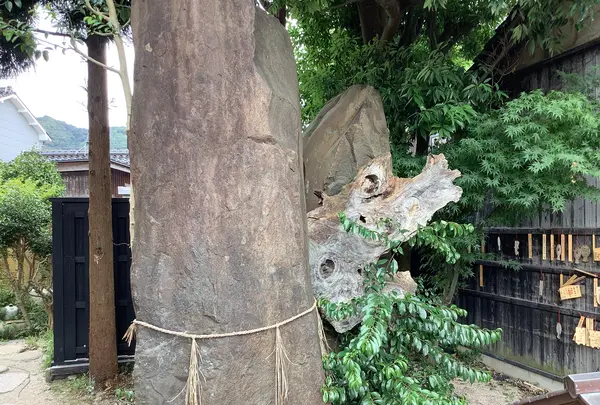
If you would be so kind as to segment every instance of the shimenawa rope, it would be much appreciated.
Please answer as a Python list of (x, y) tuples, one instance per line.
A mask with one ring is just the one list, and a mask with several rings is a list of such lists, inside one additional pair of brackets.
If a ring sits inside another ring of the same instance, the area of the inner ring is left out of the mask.
[[(201, 388), (200, 377), (204, 378), (199, 368), (201, 361), (200, 349), (197, 340), (204, 340), (247, 335), (253, 334), (269, 330), (275, 329), (275, 348), (272, 354), (267, 357), (268, 359), (274, 352), (276, 366), (275, 371), (277, 388), (275, 405), (283, 404), (284, 399), (287, 398), (288, 390), (287, 378), (285, 372), (285, 362), (291, 363), (283, 344), (280, 332), (280, 327), (292, 322), (314, 311), (317, 307), (317, 301), (315, 300), (312, 306), (305, 311), (281, 322), (263, 327), (254, 329), (235, 332), (214, 334), (195, 334), (170, 330), (135, 319), (126, 332), (123, 338), (130, 345), (135, 336), (137, 327), (139, 326), (154, 330), (166, 334), (186, 338), (191, 340), (191, 350), (189, 366), (188, 378), (185, 386), (181, 392), (186, 391), (186, 396), (185, 401), (186, 405), (201, 405)], [(324, 334), (319, 314), (317, 313), (319, 320), (319, 336), (324, 340)]]

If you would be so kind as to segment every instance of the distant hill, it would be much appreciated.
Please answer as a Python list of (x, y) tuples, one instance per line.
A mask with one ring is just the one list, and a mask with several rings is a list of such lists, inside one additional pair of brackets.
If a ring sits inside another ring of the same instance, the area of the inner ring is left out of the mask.
[[(48, 116), (36, 118), (50, 136), (52, 141), (45, 145), (44, 149), (48, 150), (67, 149), (81, 149), (87, 147), (88, 134), (88, 130), (84, 128), (79, 128)], [(110, 127), (110, 140), (111, 150), (123, 149), (127, 149), (127, 140), (125, 127)]]

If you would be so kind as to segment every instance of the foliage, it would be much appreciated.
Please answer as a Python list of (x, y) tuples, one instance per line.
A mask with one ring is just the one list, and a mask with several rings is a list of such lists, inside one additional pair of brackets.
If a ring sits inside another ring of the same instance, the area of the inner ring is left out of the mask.
[[(52, 283), (50, 259), (51, 249), (51, 207), (48, 198), (60, 196), (64, 190), (64, 185), (54, 163), (48, 161), (36, 152), (24, 152), (12, 161), (0, 165), (0, 256), (2, 260), (3, 276), (7, 281), (14, 295), (16, 303), (30, 331), (36, 333), (41, 332), (45, 326), (51, 324), (52, 314)], [(33, 290), (44, 307), (34, 303), (30, 294)]]
[[(52, 138), (52, 142), (43, 145), (45, 150), (87, 150), (88, 146), (88, 130), (85, 128), (79, 128), (62, 121), (47, 116), (36, 118)], [(120, 150), (127, 149), (127, 139), (125, 127), (110, 127), (110, 144), (111, 150)]]
[[(362, 322), (359, 328), (342, 335), (340, 351), (324, 356), (326, 379), (323, 389), (323, 401), (338, 404), (464, 404), (464, 400), (453, 395), (451, 382), (456, 376), (470, 382), (488, 381), (490, 377), (487, 373), (474, 369), (455, 354), (457, 347), (477, 348), (499, 340), (501, 332), (481, 329), (473, 325), (464, 325), (458, 322), (459, 317), (466, 317), (466, 312), (454, 306), (447, 307), (433, 303), (431, 299), (407, 295), (401, 298), (397, 293), (384, 290), (386, 284), (398, 269), (394, 256), (402, 253), (402, 243), (398, 240), (389, 240), (386, 234), (367, 229), (349, 220), (341, 213), (340, 218), (344, 229), (370, 239), (384, 240), (392, 249), (393, 255), (363, 269), (365, 284), (365, 295), (345, 303), (320, 302), (321, 307), (328, 317), (341, 320), (357, 313), (362, 314)], [(449, 262), (457, 260), (461, 255), (444, 241), (447, 235), (459, 236), (474, 232), (472, 226), (440, 221), (421, 228), (411, 235), (404, 235), (401, 239), (410, 246), (427, 246), (434, 249), (439, 249)]]
[(600, 159), (599, 118), (595, 107), (583, 94), (554, 92), (545, 95), (540, 91), (534, 91), (509, 102), (500, 109), (480, 116), (469, 129), (468, 136), (440, 147), (454, 167), (459, 167), (463, 176), (456, 181), (463, 189), (463, 198), (448, 211), (452, 214), (482, 211), (481, 218), (489, 224), (509, 225), (544, 208), (559, 211), (563, 209), (566, 201), (581, 197), (596, 199), (600, 198), (600, 191), (587, 183), (585, 176), (600, 176), (600, 170), (597, 164)]
[(57, 380), (52, 383), (51, 388), (53, 391), (70, 400), (69, 403), (75, 398), (82, 400), (86, 403), (108, 402), (115, 405), (133, 405), (135, 402), (135, 393), (133, 390), (133, 382), (130, 374), (126, 373), (121, 373), (116, 380), (116, 384), (112, 381), (108, 383), (103, 392), (97, 392), (94, 388), (94, 382), (90, 378), (88, 374), (80, 375), (72, 379)]
[(35, 0), (0, 0), (0, 30), (2, 34), (0, 37), (0, 78), (8, 77), (23, 72), (33, 64), (33, 59), (29, 50), (34, 42), (32, 33), (16, 37), (4, 30), (1, 22), (13, 20), (22, 22), (20, 24), (29, 24), (33, 22), (34, 18), (33, 7)]
[(27, 151), (22, 153), (8, 163), (0, 163), (0, 181), (5, 182), (12, 179), (29, 180), (33, 182), (37, 187), (46, 189), (42, 193), (47, 193), (49, 197), (58, 196), (64, 191), (64, 184), (61, 176), (56, 167), (55, 163), (50, 161), (38, 153), (33, 151)]
[[(368, 84), (378, 89), (381, 95), (389, 128), (396, 165), (406, 164), (408, 146), (416, 136), (423, 138), (436, 133), (444, 137), (463, 130), (474, 117), (477, 111), (486, 110), (505, 96), (487, 81), (480, 81), (475, 73), (466, 71), (442, 53), (433, 51), (424, 43), (419, 43), (400, 49), (390, 46), (364, 45), (344, 32), (333, 32), (326, 49), (320, 48), (314, 51), (329, 56), (324, 59), (314, 55), (312, 50), (304, 45), (305, 35), (299, 30), (292, 30), (297, 49), (300, 89), (303, 106), (303, 121), (307, 122), (313, 119), (327, 101), (353, 84)], [(423, 167), (420, 161), (402, 174), (411, 174)]]
[(10, 287), (8, 286), (10, 285), (5, 284), (1, 276), (0, 279), (0, 308), (10, 305), (15, 303), (15, 298), (14, 293)]
[[(49, 61), (49, 50), (60, 49), (64, 52), (68, 50), (74, 50), (82, 56), (86, 54), (78, 48), (84, 44), (88, 36), (94, 35), (109, 40), (115, 30), (114, 26), (98, 15), (99, 12), (107, 14), (108, 6), (106, 0), (89, 0), (90, 9), (84, 0), (0, 0), (0, 30), (2, 34), (0, 38), (0, 78), (18, 74), (33, 65), (35, 60), (43, 56), (44, 60)], [(130, 34), (130, 0), (113, 0), (116, 10), (116, 17), (121, 25), (119, 34), (126, 36)], [(42, 7), (53, 22), (56, 31), (41, 30), (35, 27), (37, 13)], [(70, 45), (61, 45), (47, 40), (49, 35), (69, 38)]]

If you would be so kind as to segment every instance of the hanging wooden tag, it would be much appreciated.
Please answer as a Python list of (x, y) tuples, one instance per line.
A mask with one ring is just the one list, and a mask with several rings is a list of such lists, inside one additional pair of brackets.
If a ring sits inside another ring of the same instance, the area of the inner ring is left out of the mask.
[(600, 261), (600, 248), (596, 248), (596, 243), (595, 235), (592, 235), (593, 259), (593, 261)]
[(581, 285), (568, 285), (560, 288), (559, 287), (559, 292), (561, 301), (572, 299), (574, 299), (582, 297), (581, 289)]
[(600, 332), (591, 330), (593, 331), (588, 331), (588, 345), (593, 348), (600, 348)]
[(546, 253), (547, 249), (546, 242), (546, 234), (543, 234), (542, 237), (542, 260), (547, 260), (547, 256)]
[(532, 259), (533, 254), (532, 239), (532, 234), (528, 234), (528, 258), (531, 259)]
[(576, 344), (583, 345), (585, 344), (586, 337), (586, 331), (584, 327), (585, 317), (581, 316), (578, 324), (575, 330), (575, 334), (573, 338)]
[(561, 234), (560, 241), (561, 241), (560, 246), (561, 244), (561, 251), (560, 260), (564, 262), (566, 259), (566, 254), (565, 235), (563, 234)]
[(554, 259), (555, 250), (554, 247), (554, 235), (552, 234), (550, 234), (550, 260), (553, 261)]
[(600, 289), (598, 285), (598, 278), (594, 278), (593, 282), (594, 288), (594, 307), (598, 307), (600, 304)]
[[(479, 286), (482, 287), (484, 286), (483, 273), (483, 266), (484, 265), (480, 264), (479, 269)], [(481, 246), (481, 253), (484, 254), (485, 252), (485, 244), (483, 240), (482, 239)]]
[(544, 286), (544, 281), (545, 280), (541, 279), (539, 281), (539, 295), (540, 297), (543, 296)]
[(586, 325), (585, 329), (586, 329), (585, 337), (586, 345), (590, 347), (590, 333), (594, 331), (595, 327), (595, 322), (593, 318), (586, 318)]
[(573, 262), (573, 247), (572, 243), (573, 239), (571, 234), (569, 234), (568, 237), (568, 260), (569, 262)]
[(573, 275), (565, 282), (560, 286), (563, 287), (573, 284), (573, 281), (578, 277), (575, 275)]

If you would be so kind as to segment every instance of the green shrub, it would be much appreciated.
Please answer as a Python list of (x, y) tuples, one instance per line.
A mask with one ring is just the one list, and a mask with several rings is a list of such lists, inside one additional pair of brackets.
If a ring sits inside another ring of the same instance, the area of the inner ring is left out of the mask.
[(2, 308), (8, 305), (15, 304), (15, 296), (10, 287), (4, 284), (4, 283), (1, 279), (0, 282), (0, 307)]
[[(451, 381), (457, 377), (470, 382), (490, 380), (490, 374), (472, 367), (468, 356), (457, 355), (459, 346), (472, 350), (499, 341), (501, 334), (500, 330), (493, 331), (482, 329), (474, 325), (462, 325), (457, 319), (467, 316), (465, 311), (455, 306), (438, 305), (436, 299), (408, 295), (401, 297), (395, 292), (385, 292), (384, 287), (398, 269), (394, 256), (403, 253), (399, 242), (388, 240), (386, 234), (370, 230), (348, 220), (344, 215), (339, 215), (344, 229), (369, 239), (386, 241), (392, 250), (391, 256), (365, 268), (362, 273), (365, 277), (365, 295), (345, 303), (320, 302), (320, 307), (330, 319), (342, 320), (358, 313), (362, 315), (362, 322), (360, 326), (341, 336), (340, 350), (324, 357), (326, 381), (322, 389), (323, 401), (336, 405), (348, 404), (354, 405), (395, 404), (428, 405), (441, 404), (457, 405), (465, 403), (463, 399), (454, 395)], [(450, 236), (459, 236), (473, 232), (473, 227), (441, 221), (418, 230), (405, 244), (412, 247), (419, 246), (434, 249), (444, 256), (450, 264), (461, 258), (459, 254), (446, 240)]]

